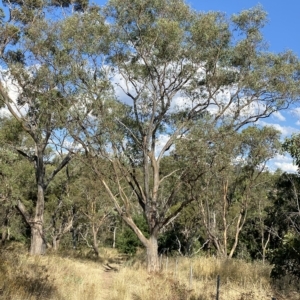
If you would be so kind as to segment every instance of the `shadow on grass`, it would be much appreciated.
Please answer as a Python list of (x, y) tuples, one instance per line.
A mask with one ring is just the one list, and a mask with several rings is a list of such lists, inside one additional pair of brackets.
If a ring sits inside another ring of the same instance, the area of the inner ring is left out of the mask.
[[(41, 266), (36, 263), (29, 262), (29, 257), (26, 256), (26, 250), (22, 249), (14, 249), (16, 248), (11, 246), (8, 248), (4, 248), (0, 249), (0, 299), (12, 300), (15, 299), (51, 299), (56, 298), (57, 290), (54, 284), (53, 280), (51, 280), (47, 267)], [(32, 261), (31, 257), (30, 261)]]

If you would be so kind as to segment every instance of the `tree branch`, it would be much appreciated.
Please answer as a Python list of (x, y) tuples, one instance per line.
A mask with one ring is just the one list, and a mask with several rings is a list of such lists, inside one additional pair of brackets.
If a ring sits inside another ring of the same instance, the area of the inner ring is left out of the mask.
[(72, 154), (70, 151), (67, 156), (63, 159), (59, 165), (51, 174), (46, 182), (44, 186), (46, 187), (44, 188), (46, 188), (56, 175), (58, 173), (69, 163), (72, 158)]

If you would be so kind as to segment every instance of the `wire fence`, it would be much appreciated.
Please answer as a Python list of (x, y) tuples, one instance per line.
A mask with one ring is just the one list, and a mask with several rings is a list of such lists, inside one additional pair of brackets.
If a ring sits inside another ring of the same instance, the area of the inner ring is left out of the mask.
[[(175, 261), (173, 258), (173, 267), (168, 256), (164, 256), (164, 258), (161, 254), (160, 259), (160, 266), (161, 270), (167, 273), (172, 273), (175, 278), (177, 278), (179, 272), (178, 269), (179, 260), (176, 257)], [(216, 279), (215, 288), (215, 299), (218, 300), (222, 300), (226, 298), (222, 298), (222, 279), (220, 275), (217, 275)], [(195, 280), (194, 275), (193, 263), (191, 261), (188, 274), (188, 279), (189, 289), (191, 290), (193, 289), (193, 285)], [(233, 291), (241, 295), (242, 297), (245, 293), (245, 290), (239, 290), (239, 289), (228, 286), (228, 282), (225, 286), (224, 284), (224, 290), (228, 291), (229, 290)], [(273, 296), (270, 296), (270, 300), (281, 300)], [(262, 289), (261, 282), (260, 283), (260, 289)], [(245, 282), (244, 280), (244, 284), (245, 286)], [(225, 281), (226, 283), (226, 278)]]

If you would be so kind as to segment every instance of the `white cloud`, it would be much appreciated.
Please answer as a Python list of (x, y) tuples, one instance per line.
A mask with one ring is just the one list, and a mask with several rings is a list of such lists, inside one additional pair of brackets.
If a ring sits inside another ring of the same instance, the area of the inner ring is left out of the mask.
[(177, 94), (172, 100), (171, 106), (171, 110), (173, 111), (177, 111), (187, 109), (191, 109), (192, 106), (190, 102), (187, 98), (182, 96), (179, 94)]
[(281, 132), (282, 136), (285, 137), (293, 134), (299, 131), (299, 129), (289, 126), (282, 126), (276, 123), (268, 123), (264, 121), (260, 120), (256, 123), (262, 126), (267, 126), (272, 127), (276, 129)]
[(275, 112), (271, 115), (280, 121), (284, 121), (287, 119), (280, 113), (282, 112), (277, 111)]
[(296, 107), (298, 108), (294, 108), (291, 112), (295, 117), (300, 118), (300, 107)]
[[(27, 105), (26, 104), (22, 106), (18, 105), (17, 100), (22, 89), (21, 88), (12, 78), (7, 71), (0, 68), (0, 77), (1, 83), (3, 87), (6, 91), (11, 101), (10, 105), (14, 110), (16, 114), (20, 117), (25, 113), (27, 109)], [(11, 114), (7, 108), (6, 106), (0, 109), (0, 115), (3, 116), (7, 117), (11, 116)]]
[(10, 117), (11, 115), (7, 108), (5, 107), (3, 108), (1, 108), (0, 111), (0, 117)]
[[(126, 88), (125, 80), (123, 79), (121, 75), (117, 74), (112, 80), (112, 84), (113, 84), (116, 97), (121, 101), (128, 104), (131, 103), (131, 99), (126, 94), (123, 90), (122, 88)], [(129, 93), (134, 94), (134, 90), (132, 86), (128, 87), (128, 92), (131, 92)]]
[(278, 168), (285, 172), (292, 173), (296, 173), (298, 168), (296, 167), (298, 166), (296, 166), (291, 163), (280, 162), (276, 162), (275, 165)]
[[(168, 141), (170, 137), (168, 135), (164, 134), (160, 134), (157, 139), (155, 152), (155, 156), (158, 157), (162, 149), (166, 144)], [(172, 147), (168, 150), (173, 150), (174, 148), (174, 144)]]
[(288, 155), (283, 155), (277, 154), (268, 164), (268, 166), (271, 171), (276, 171), (276, 169), (280, 169), (285, 172), (293, 173), (297, 172), (298, 169), (296, 165), (293, 164), (293, 162), (292, 158)]

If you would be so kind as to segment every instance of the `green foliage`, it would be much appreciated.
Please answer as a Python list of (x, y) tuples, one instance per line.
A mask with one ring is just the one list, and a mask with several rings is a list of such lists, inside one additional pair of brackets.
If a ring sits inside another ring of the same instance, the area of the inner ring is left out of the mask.
[[(190, 213), (180, 229), (188, 236), (198, 237), (202, 244), (207, 241), (205, 249), (214, 246), (220, 255), (227, 256), (235, 246), (235, 242), (239, 243), (239, 233), (243, 243), (238, 251), (242, 252), (242, 248), (249, 248), (244, 251), (256, 255), (260, 250), (261, 227), (266, 216), (264, 209), (269, 205), (267, 190), (272, 188), (272, 176), (265, 169), (266, 162), (280, 151), (279, 132), (271, 128), (248, 127), (240, 132), (225, 132), (225, 128), (218, 128), (206, 126), (202, 126), (202, 121), (187, 136), (188, 143), (184, 141), (179, 141), (174, 152), (179, 158), (178, 164), (185, 164), (189, 167), (184, 179), (186, 181), (187, 193), (192, 193), (197, 203), (189, 205)], [(247, 240), (249, 235), (257, 240), (254, 246)], [(179, 219), (183, 218), (187, 211), (183, 211)], [(196, 224), (200, 227), (197, 231)], [(255, 230), (252, 226), (258, 226)], [(242, 221), (237, 223), (238, 218)], [(201, 216), (196, 218), (197, 214)]]
[(300, 251), (300, 229), (299, 204), (300, 178), (298, 174), (289, 174), (283, 173), (278, 179), (275, 186), (276, 188), (271, 195), (273, 200), (274, 205), (269, 211), (269, 220), (267, 219), (269, 225), (274, 235), (273, 240), (271, 244), (272, 248), (270, 252), (270, 260), (274, 267), (271, 274), (273, 278), (289, 277), (297, 281), (300, 277)]
[(292, 157), (296, 165), (300, 168), (300, 135), (298, 134), (293, 134), (292, 137), (288, 138), (286, 138), (282, 146), (283, 148), (283, 150), (287, 151)]
[(289, 231), (284, 237), (280, 246), (273, 251), (272, 256), (271, 263), (274, 264), (274, 268), (272, 270), (271, 276), (274, 278), (279, 278), (287, 276), (293, 277), (292, 278), (297, 281), (300, 279), (300, 236), (293, 233)]
[[(185, 254), (184, 249), (186, 248), (186, 244), (183, 236), (179, 224), (175, 224), (175, 226), (174, 226), (165, 232), (159, 237), (158, 242), (159, 246), (158, 251), (159, 253), (167, 255), (178, 254), (178, 250), (182, 251), (184, 255)], [(182, 249), (180, 248), (183, 247)]]
[[(298, 174), (294, 174), (282, 173), (275, 182), (274, 189), (270, 191), (269, 197), (273, 205), (268, 210), (268, 226), (274, 230), (279, 239), (283, 238), (289, 232), (292, 227), (297, 231), (299, 231), (300, 225), (300, 221), (298, 216), (299, 212), (299, 204), (300, 178)], [(274, 245), (276, 248), (279, 245)]]
[[(134, 232), (127, 226), (123, 223), (121, 228), (117, 228), (116, 243), (116, 247), (120, 252), (132, 255), (136, 253), (138, 247), (142, 247), (143, 246), (139, 240)], [(133, 219), (134, 219), (134, 221), (141, 230), (146, 237), (150, 236), (149, 235), (148, 232), (148, 227), (145, 218), (141, 215), (135, 215)]]
[(264, 160), (274, 158), (275, 154), (279, 153), (281, 145), (279, 140), (280, 136), (280, 132), (272, 127), (267, 127), (259, 128), (254, 126), (250, 126), (242, 131), (241, 138), (242, 142), (241, 146), (242, 150), (242, 154), (247, 157), (247, 163), (250, 166), (259, 166), (259, 164), (264, 163)]
[(137, 248), (142, 246), (141, 242), (140, 242), (133, 231), (129, 228), (124, 228), (121, 233), (118, 233), (116, 241), (116, 247), (120, 252), (128, 254), (135, 254), (137, 249)]

